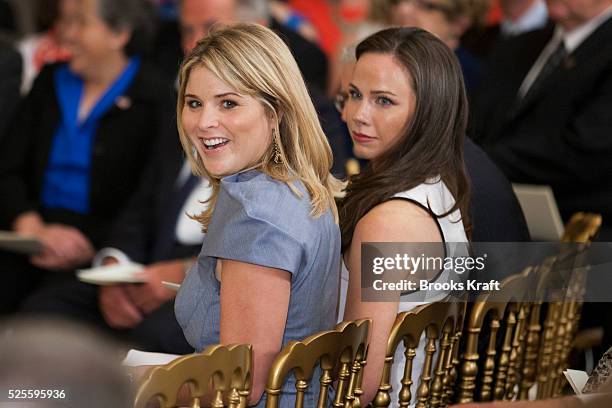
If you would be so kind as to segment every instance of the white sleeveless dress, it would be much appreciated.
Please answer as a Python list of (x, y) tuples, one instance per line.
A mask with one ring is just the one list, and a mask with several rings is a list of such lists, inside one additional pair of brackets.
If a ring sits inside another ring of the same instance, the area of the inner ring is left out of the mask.
[[(444, 214), (456, 204), (454, 198), (444, 183), (440, 178), (432, 179), (409, 190), (395, 194), (393, 198), (409, 200), (435, 214)], [(458, 209), (443, 218), (433, 218), (438, 225), (445, 243), (467, 243), (468, 239), (461, 220), (461, 214)], [(417, 291), (401, 296), (398, 306), (398, 313), (411, 310), (417, 306), (441, 300), (447, 296), (447, 292), (441, 291), (427, 292)], [(396, 350), (391, 376), (391, 382), (393, 389), (391, 393), (391, 406), (398, 406), (398, 392), (401, 387), (405, 360), (404, 355), (405, 349), (401, 343)], [(425, 337), (422, 336), (419, 346), (419, 351), (413, 361), (413, 368), (411, 393), (413, 397), (412, 403), (414, 403), (419, 380), (419, 376), (424, 360)], [(341, 288), (338, 321), (343, 320), (346, 299), (348, 287), (349, 272), (343, 262), (341, 277)], [(450, 253), (446, 256), (467, 256), (467, 245), (449, 245)], [(436, 282), (447, 282), (450, 277), (450, 271), (445, 270), (437, 277)]]

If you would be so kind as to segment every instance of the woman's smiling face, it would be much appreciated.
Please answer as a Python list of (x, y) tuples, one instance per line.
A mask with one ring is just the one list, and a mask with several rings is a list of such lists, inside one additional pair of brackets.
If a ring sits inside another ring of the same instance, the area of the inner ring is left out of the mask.
[(391, 54), (381, 53), (366, 53), (359, 58), (355, 66), (351, 82), (349, 86), (349, 95), (345, 110), (347, 122), (354, 145), (355, 155), (361, 158), (372, 160), (377, 158), (393, 146), (401, 139), (414, 112), (416, 103), (416, 97), (412, 87), (412, 79), (410, 73), (397, 62)]
[(273, 122), (263, 104), (253, 97), (238, 92), (220, 79), (208, 69), (202, 66), (192, 68), (187, 83), (181, 117), (183, 129), (195, 147), (207, 172), (211, 175), (219, 178), (236, 173), (256, 165), (270, 147), (272, 138)]

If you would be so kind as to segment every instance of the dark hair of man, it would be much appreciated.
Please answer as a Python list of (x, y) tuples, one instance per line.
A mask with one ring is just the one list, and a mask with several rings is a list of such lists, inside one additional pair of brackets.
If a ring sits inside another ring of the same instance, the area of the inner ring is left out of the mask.
[(469, 182), (463, 160), (463, 146), (467, 123), (468, 105), (460, 66), (452, 51), (436, 37), (422, 29), (403, 27), (385, 29), (368, 37), (357, 46), (356, 53), (357, 60), (366, 53), (391, 54), (399, 64), (409, 72), (412, 79), (412, 88), (416, 97), (416, 104), (412, 118), (408, 121), (403, 135), (397, 143), (367, 165), (360, 174), (350, 178), (346, 191), (346, 195), (339, 204), (340, 225), (342, 234), (342, 252), (346, 251), (350, 245), (355, 227), (359, 220), (375, 206), (392, 198), (394, 194), (409, 190), (439, 175), (454, 197), (456, 203), (447, 213), (432, 215), (441, 218), (460, 209), (465, 230), (469, 231), (468, 209), (470, 192)]

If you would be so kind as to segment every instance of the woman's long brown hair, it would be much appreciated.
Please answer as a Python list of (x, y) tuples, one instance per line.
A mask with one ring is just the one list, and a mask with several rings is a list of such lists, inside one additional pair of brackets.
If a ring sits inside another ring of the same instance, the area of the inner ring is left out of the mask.
[(356, 224), (369, 211), (377, 205), (388, 200), (397, 193), (411, 189), (439, 175), (455, 199), (455, 204), (448, 212), (434, 215), (440, 218), (460, 209), (464, 228), (469, 231), (468, 211), (470, 192), (469, 183), (463, 160), (463, 146), (467, 123), (468, 105), (461, 68), (453, 52), (441, 41), (422, 29), (403, 27), (385, 29), (368, 37), (357, 46), (356, 54), (357, 60), (366, 53), (391, 54), (412, 76), (412, 88), (415, 93), (416, 103), (414, 114), (407, 124), (404, 134), (397, 143), (367, 165), (361, 173), (351, 178), (346, 189), (346, 194), (339, 205), (340, 224), (342, 235), (342, 252), (346, 251), (350, 245)]

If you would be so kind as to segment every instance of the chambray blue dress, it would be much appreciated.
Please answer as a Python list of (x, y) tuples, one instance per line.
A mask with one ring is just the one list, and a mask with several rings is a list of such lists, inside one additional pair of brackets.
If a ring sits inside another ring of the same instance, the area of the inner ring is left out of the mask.
[[(282, 341), (283, 345), (292, 340), (300, 340), (316, 332), (334, 327), (338, 294), (340, 259), (340, 233), (330, 210), (317, 218), (310, 217), (311, 205), (309, 195), (302, 183), (295, 181), (295, 187), (303, 193), (301, 199), (284, 183), (280, 182), (257, 170), (251, 170), (223, 178), (212, 218), (197, 261), (184, 280), (175, 302), (175, 313), (188, 342), (198, 351), (219, 342), (220, 314), (220, 283), (215, 274), (217, 258), (236, 260), (253, 264), (285, 270), (291, 274), (291, 287), (287, 321)], [(294, 407), (295, 382), (292, 378), (284, 384), (280, 407)], [(315, 406), (317, 394), (312, 392), (306, 395), (305, 406)], [(317, 390), (318, 378), (315, 373), (313, 389)], [(257, 407), (265, 406), (265, 393)]]

